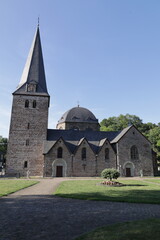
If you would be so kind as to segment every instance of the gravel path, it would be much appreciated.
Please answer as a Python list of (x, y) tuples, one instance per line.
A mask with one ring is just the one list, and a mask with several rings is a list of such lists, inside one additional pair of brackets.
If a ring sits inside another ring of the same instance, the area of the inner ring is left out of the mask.
[(116, 202), (90, 201), (67, 199), (57, 197), (49, 194), (54, 191), (56, 187), (63, 179), (57, 178), (59, 179), (46, 179), (40, 180), (40, 183), (26, 189), (10, 195), (6, 197), (0, 198), (1, 213), (0, 214), (0, 240), (39, 240), (43, 239), (48, 240), (71, 240), (84, 233), (92, 230), (97, 227), (119, 222), (156, 217), (160, 218), (160, 205), (144, 204), (120, 203)]

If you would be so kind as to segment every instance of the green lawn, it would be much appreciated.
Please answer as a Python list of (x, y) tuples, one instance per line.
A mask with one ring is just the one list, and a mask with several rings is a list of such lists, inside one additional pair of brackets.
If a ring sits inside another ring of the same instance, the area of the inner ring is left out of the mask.
[(11, 193), (15, 192), (19, 190), (33, 185), (37, 183), (38, 183), (38, 181), (30, 180), (19, 180), (11, 179), (13, 180), (5, 179), (1, 179), (0, 182), (0, 196), (5, 196)]
[(159, 240), (160, 238), (160, 219), (150, 219), (148, 220), (138, 221), (116, 224), (100, 228), (97, 229), (90, 233), (84, 235), (75, 239), (76, 240), (143, 240)]
[(160, 179), (144, 179), (144, 181), (152, 182), (155, 183), (159, 183), (160, 185)]
[(149, 203), (160, 204), (160, 185), (155, 184), (140, 180), (121, 180), (120, 178), (119, 182), (126, 184), (126, 186), (120, 187), (112, 187), (108, 186), (98, 185), (102, 180), (73, 180), (62, 182), (55, 192), (55, 195), (62, 197), (89, 200), (115, 201), (125, 202), (144, 203)]

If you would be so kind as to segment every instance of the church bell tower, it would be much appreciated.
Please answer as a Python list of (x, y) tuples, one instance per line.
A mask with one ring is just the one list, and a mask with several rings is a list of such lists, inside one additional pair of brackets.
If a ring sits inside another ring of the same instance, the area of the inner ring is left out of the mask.
[(17, 88), (13, 94), (13, 100), (10, 126), (8, 148), (7, 153), (6, 170), (6, 174), (14, 176), (15, 175), (24, 176), (28, 175), (33, 176), (43, 176), (44, 157), (43, 154), (43, 143), (47, 136), (48, 118), (49, 99), (50, 97), (48, 93), (47, 88), (43, 60), (41, 44), (39, 27), (38, 25), (32, 44), (20, 82)]

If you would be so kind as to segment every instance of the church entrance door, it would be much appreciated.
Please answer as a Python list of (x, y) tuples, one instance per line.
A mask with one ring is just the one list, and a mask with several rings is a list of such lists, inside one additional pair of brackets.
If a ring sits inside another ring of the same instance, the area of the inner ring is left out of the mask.
[(63, 177), (63, 166), (56, 166), (56, 177)]
[(130, 168), (126, 168), (126, 177), (131, 177), (131, 169)]

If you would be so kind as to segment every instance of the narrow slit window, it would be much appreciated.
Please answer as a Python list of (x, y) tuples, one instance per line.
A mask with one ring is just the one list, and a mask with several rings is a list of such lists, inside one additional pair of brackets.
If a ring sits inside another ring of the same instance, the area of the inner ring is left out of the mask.
[(26, 146), (29, 146), (29, 139), (27, 139), (26, 142)]
[(26, 160), (24, 163), (24, 168), (27, 168), (28, 166), (28, 162)]
[(34, 100), (33, 103), (33, 108), (36, 108), (36, 100)]
[(26, 100), (25, 103), (25, 108), (29, 108), (29, 100)]
[(105, 148), (105, 160), (108, 160), (109, 158), (109, 148)]
[(86, 148), (84, 146), (82, 149), (81, 156), (82, 160), (86, 160)]
[(57, 150), (57, 158), (62, 158), (63, 156), (63, 151), (62, 147), (59, 147)]

